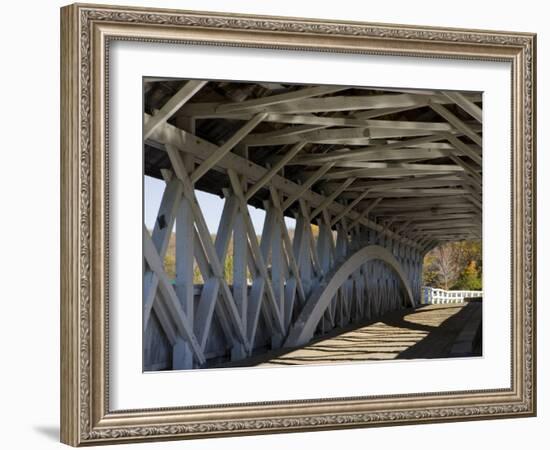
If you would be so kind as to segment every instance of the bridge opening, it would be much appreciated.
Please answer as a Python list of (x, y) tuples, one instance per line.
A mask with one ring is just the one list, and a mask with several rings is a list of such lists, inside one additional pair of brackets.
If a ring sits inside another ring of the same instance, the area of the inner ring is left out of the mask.
[[(280, 83), (144, 78), (144, 87), (143, 367), (144, 371), (192, 369), (244, 365), (272, 354), (283, 355), (365, 326), (376, 326), (394, 315), (425, 317), (445, 292), (471, 285), (481, 273), (481, 256), (455, 277), (441, 269), (443, 258), (455, 244), (457, 256), (481, 244), (481, 121), (482, 93)], [(352, 353), (360, 355), (362, 346), (353, 338)], [(433, 328), (443, 327), (451, 315)]]

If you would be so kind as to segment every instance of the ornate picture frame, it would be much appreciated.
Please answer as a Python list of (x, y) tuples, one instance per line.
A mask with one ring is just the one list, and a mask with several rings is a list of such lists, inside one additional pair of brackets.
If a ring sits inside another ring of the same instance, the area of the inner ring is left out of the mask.
[[(61, 8), (61, 441), (71, 446), (283, 432), (294, 432), (345, 428), (534, 416), (536, 412), (536, 210), (535, 162), (536, 130), (536, 34), (349, 22), (345, 23), (311, 19), (75, 4)], [(114, 410), (110, 407), (109, 370), (109, 306), (108, 173), (108, 73), (110, 44), (116, 41), (201, 44), (247, 48), (385, 55), (474, 61), (498, 61), (511, 63), (512, 154), (511, 325), (511, 384), (509, 388), (464, 391), (413, 393), (379, 396), (262, 402), (129, 410)]]

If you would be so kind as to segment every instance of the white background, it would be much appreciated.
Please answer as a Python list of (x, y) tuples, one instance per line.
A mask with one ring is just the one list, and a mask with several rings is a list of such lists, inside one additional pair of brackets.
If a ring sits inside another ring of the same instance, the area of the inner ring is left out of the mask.
[[(3, 4), (1, 85), (2, 93), (1, 121), (2, 125), (2, 219), (0, 223), (2, 325), (0, 329), (2, 367), (0, 389), (2, 408), (2, 448), (58, 448), (59, 388), (59, 62), (59, 1)], [(357, 2), (342, 0), (337, 2), (257, 1), (134, 1), (133, 5), (241, 12), (334, 19), (514, 30), (538, 32), (539, 86), (538, 174), (548, 169), (548, 158), (542, 150), (549, 145), (545, 125), (550, 118), (546, 80), (550, 77), (547, 18), (541, 2), (485, 2), (464, 0), (458, 3), (408, 1), (378, 2)], [(550, 423), (548, 412), (548, 327), (539, 326), (539, 414), (537, 418), (340, 431), (150, 444), (141, 444), (145, 448), (176, 448), (205, 449), (222, 447), (231, 449), (276, 448), (332, 448), (346, 444), (390, 448), (406, 445), (408, 449), (451, 449), (478, 448), (482, 445), (505, 449), (545, 447), (540, 443), (547, 434)], [(548, 227), (548, 215), (542, 201), (549, 186), (547, 177), (539, 176), (538, 255), (547, 252), (548, 242), (542, 230)], [(539, 256), (539, 317), (549, 316), (543, 283), (548, 264)]]

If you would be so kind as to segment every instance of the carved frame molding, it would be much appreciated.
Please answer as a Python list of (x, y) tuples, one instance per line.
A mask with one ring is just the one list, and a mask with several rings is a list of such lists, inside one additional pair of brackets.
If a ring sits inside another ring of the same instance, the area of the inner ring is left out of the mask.
[[(148, 440), (190, 438), (357, 427), (527, 416), (536, 414), (535, 263), (536, 210), (535, 133), (536, 38), (535, 34), (350, 22), (344, 23), (320, 20), (75, 4), (61, 9), (61, 242), (61, 441), (74, 446)], [(150, 410), (110, 411), (108, 394), (108, 282), (108, 198), (106, 194), (108, 154), (108, 120), (107, 101), (109, 44), (113, 39), (264, 48), (413, 56), (417, 57), (509, 61), (512, 65), (512, 323), (512, 387), (508, 389), (311, 400)]]

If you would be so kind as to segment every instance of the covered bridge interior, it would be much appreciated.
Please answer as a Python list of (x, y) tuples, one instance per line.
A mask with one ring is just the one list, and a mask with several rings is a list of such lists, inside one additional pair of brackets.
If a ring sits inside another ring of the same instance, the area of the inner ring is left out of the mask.
[[(419, 305), (423, 256), (442, 242), (481, 238), (482, 184), (482, 93), (276, 83), (162, 79), (145, 78), (144, 83), (144, 175), (163, 180), (166, 184), (154, 228), (143, 231), (144, 277), (143, 311), (144, 370), (207, 368), (224, 361), (237, 362), (271, 349), (299, 347), (322, 335), (403, 308), (413, 308)], [(219, 230), (209, 230), (195, 194), (198, 189), (224, 198)], [(167, 276), (164, 261), (170, 239), (175, 239), (176, 279)], [(260, 234), (254, 229), (247, 205), (265, 209), (265, 221)], [(232, 252), (231, 278), (227, 277), (225, 263), (229, 248)], [(283, 217), (294, 217), (295, 229), (289, 229)], [(200, 271), (202, 283), (193, 282), (196, 269)]]

